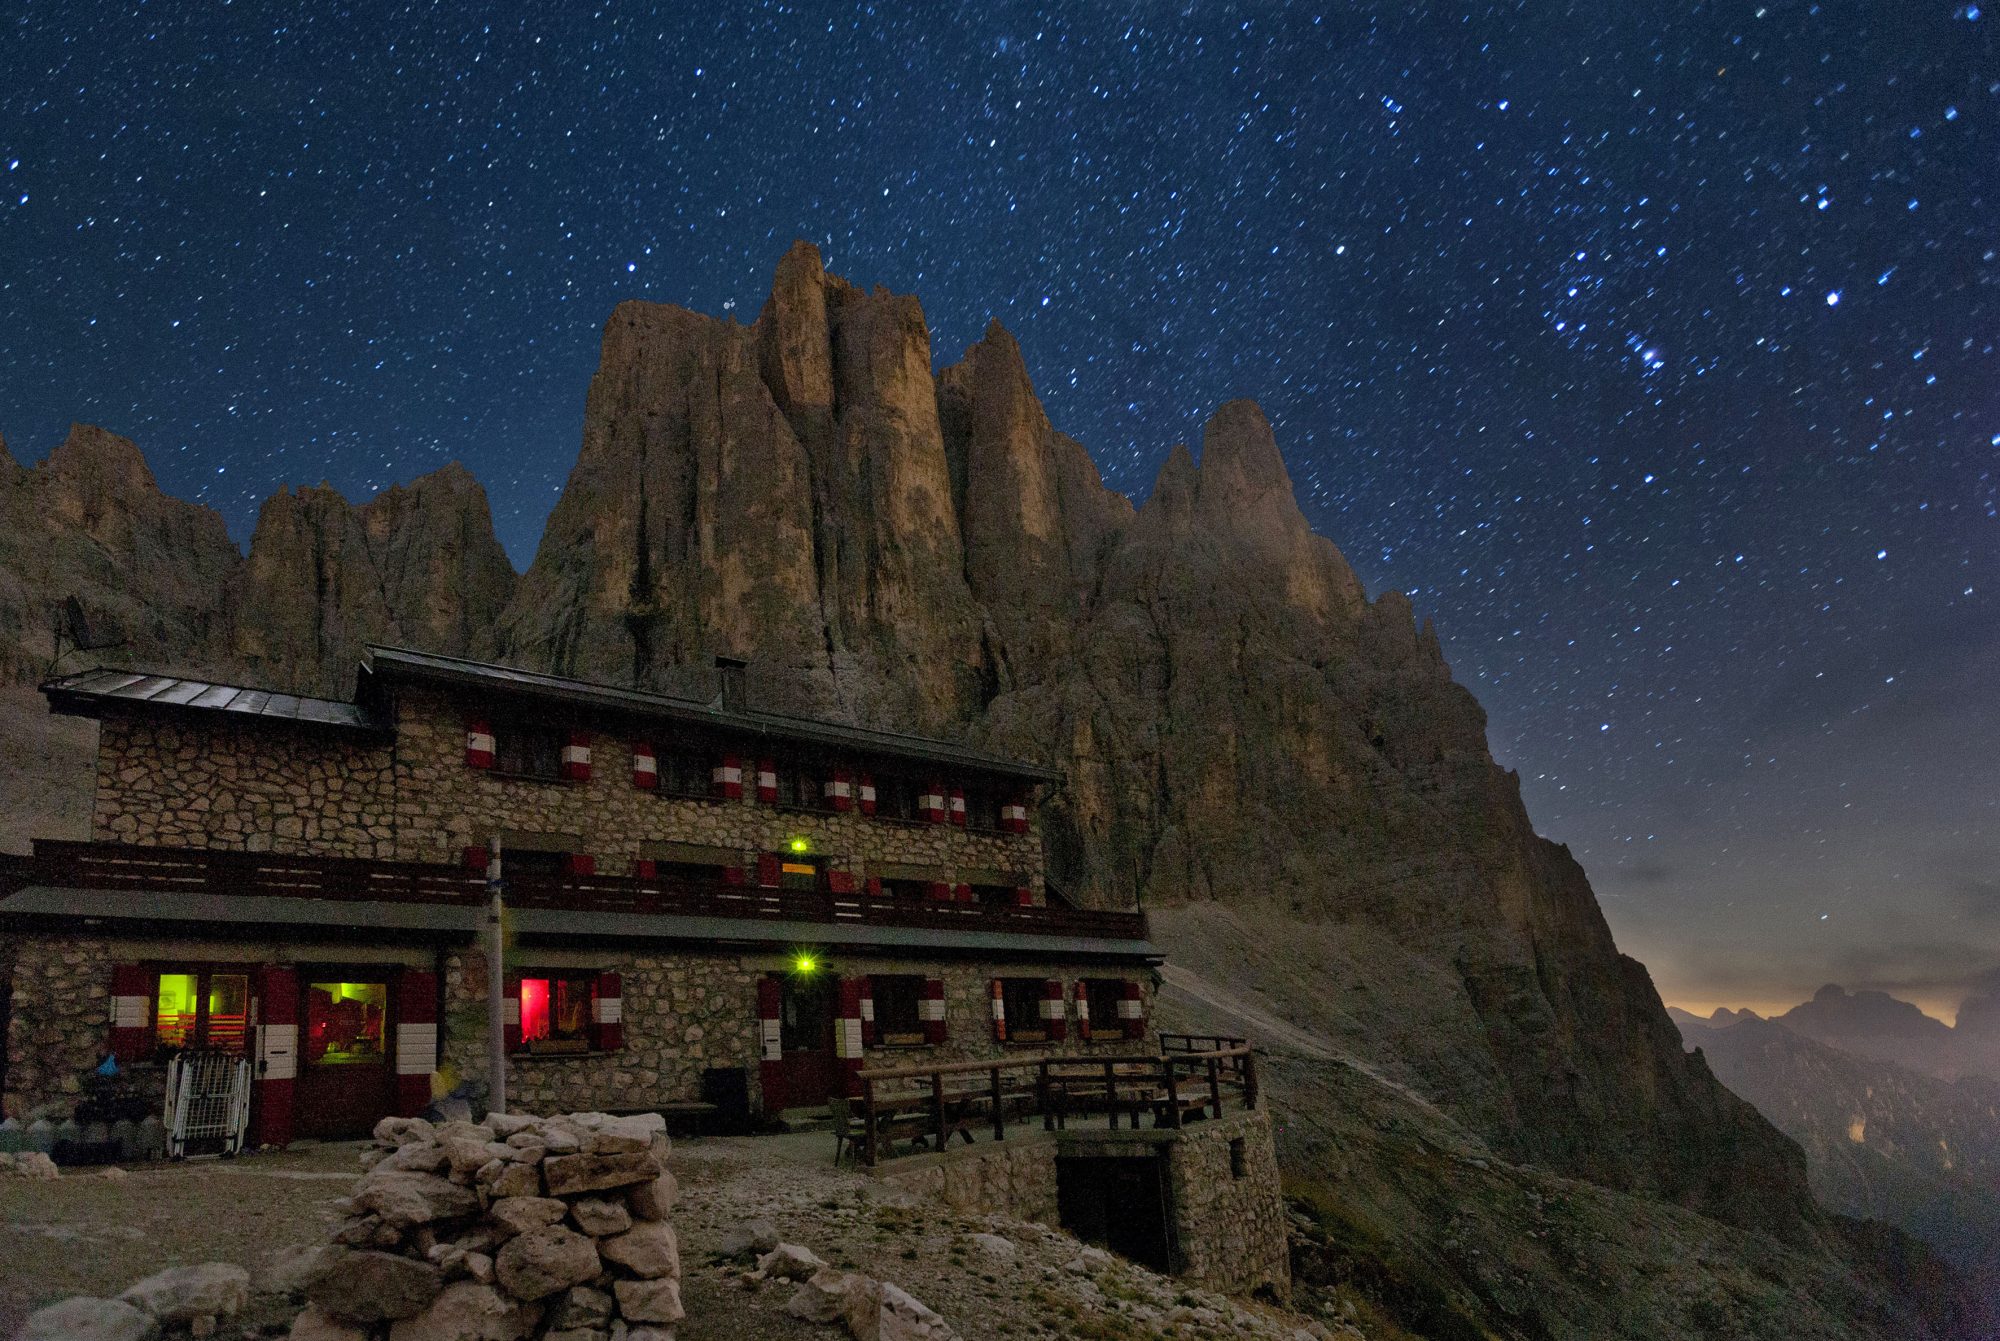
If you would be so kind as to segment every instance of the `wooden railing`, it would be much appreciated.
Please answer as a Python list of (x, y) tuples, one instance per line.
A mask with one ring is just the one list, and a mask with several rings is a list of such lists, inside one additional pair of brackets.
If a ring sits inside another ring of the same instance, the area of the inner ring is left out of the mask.
[[(999, 906), (704, 882), (672, 877), (655, 878), (522, 872), (507, 878), (507, 900), (512, 908), (820, 923), (832, 926), (887, 926), (1144, 940), (1148, 932), (1144, 914), (1041, 906)], [(37, 841), (32, 856), (0, 870), (0, 880), (14, 886), (31, 883), (100, 890), (478, 906), (486, 894), (484, 875), (456, 865), (103, 843)]]
[(859, 1099), (835, 1103), (835, 1117), (846, 1125), (841, 1135), (857, 1145), (867, 1166), (875, 1166), (899, 1139), (925, 1142), (931, 1150), (945, 1151), (954, 1135), (972, 1143), (975, 1128), (990, 1128), (994, 1141), (1005, 1140), (1009, 1122), (1018, 1127), (1036, 1119), (1047, 1132), (1065, 1128), (1070, 1116), (1103, 1112), (1115, 1130), (1122, 1114), (1136, 1131), (1144, 1114), (1152, 1113), (1155, 1127), (1178, 1128), (1190, 1120), (1221, 1118), (1232, 1101), (1240, 1110), (1255, 1110), (1260, 1096), (1250, 1044), (1234, 1039), (1231, 1046), (1201, 1051), (1178, 1048), (1155, 1055), (1089, 1056), (1038, 1056), (859, 1071)]

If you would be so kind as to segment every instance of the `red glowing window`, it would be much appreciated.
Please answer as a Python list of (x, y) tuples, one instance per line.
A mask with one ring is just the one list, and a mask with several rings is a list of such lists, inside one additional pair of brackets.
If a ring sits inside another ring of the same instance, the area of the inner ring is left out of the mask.
[(580, 1052), (589, 1050), (595, 975), (587, 973), (526, 975), (521, 979), (519, 993), (522, 1041), (528, 1051), (542, 1053)]

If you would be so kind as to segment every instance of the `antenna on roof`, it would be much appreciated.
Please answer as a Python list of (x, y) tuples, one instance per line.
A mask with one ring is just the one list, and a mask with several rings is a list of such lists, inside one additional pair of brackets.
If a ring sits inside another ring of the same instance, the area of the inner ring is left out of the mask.
[(50, 619), (53, 654), (46, 673), (51, 676), (57, 674), (64, 659), (71, 654), (105, 650), (125, 645), (128, 639), (103, 637), (92, 630), (89, 619), (79, 598), (72, 593), (51, 610)]

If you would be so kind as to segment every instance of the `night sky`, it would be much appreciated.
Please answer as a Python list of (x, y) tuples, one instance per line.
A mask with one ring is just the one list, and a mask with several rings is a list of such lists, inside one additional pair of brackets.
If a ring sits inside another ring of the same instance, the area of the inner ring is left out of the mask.
[(168, 491), (210, 502), (246, 540), (261, 499), (282, 484), (330, 480), (354, 499), (460, 458), (487, 484), (503, 543), (524, 567), (575, 453), (602, 320), (628, 296), (754, 319), (784, 246), (806, 236), (851, 280), (920, 294), (943, 365), (998, 315), (1017, 335), (1053, 421), (1090, 447), (1111, 485), (1141, 498), (1168, 450), (1226, 398), (1255, 396), (1276, 424), (1307, 514), (1377, 591), (1400, 586), (1438, 623), (1453, 670), (1488, 706), (1495, 753), (1521, 773), (1531, 814), (1585, 862), (1623, 948), (1648, 962), (1669, 1000), (1696, 1005), (1793, 1001), (1827, 979), (1889, 987), (1948, 1013), (1963, 979), (2000, 961), (2000, 51), (2000, 2), (1635, 4), (1454, 7), (1072, 6), (1066, 15), (1013, 6), (556, 6), (490, 26), (449, 6), (8, 4), (0, 14), (0, 425), (19, 460), (38, 460), (78, 418), (136, 438)]

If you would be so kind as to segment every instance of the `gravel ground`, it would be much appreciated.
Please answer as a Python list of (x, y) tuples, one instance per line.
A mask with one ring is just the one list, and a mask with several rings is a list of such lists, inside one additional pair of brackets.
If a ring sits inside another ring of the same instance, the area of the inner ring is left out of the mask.
[[(722, 1236), (751, 1218), (771, 1221), (785, 1240), (803, 1245), (836, 1266), (892, 1281), (943, 1315), (966, 1338), (1206, 1338), (1237, 1336), (1292, 1341), (1306, 1324), (1296, 1315), (1199, 1291), (1093, 1251), (1064, 1234), (1022, 1221), (951, 1213), (830, 1163), (831, 1139), (823, 1134), (676, 1141), (671, 1164), (682, 1186), (674, 1222), (681, 1235), (687, 1320), (677, 1329), (681, 1341), (764, 1341), (845, 1335), (793, 1319), (783, 1311), (793, 1285), (747, 1281), (745, 1268), (715, 1258)], [(0, 1181), (0, 1337), (10, 1336), (29, 1311), (70, 1294), (112, 1294), (163, 1266), (221, 1259), (247, 1267), (257, 1293), (239, 1334), (253, 1337), (286, 1325), (298, 1305), (280, 1292), (285, 1262), (326, 1240), (338, 1218), (331, 1206), (357, 1175), (360, 1144), (329, 1144), (233, 1160), (133, 1167), (121, 1178), (76, 1170), (53, 1182)]]

